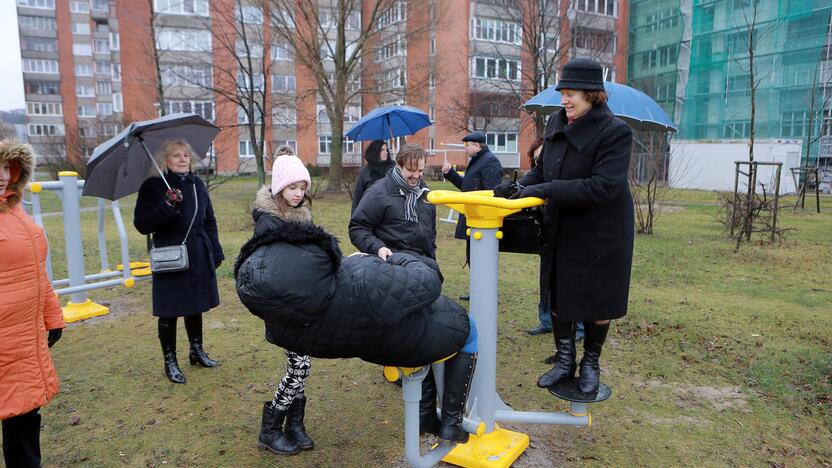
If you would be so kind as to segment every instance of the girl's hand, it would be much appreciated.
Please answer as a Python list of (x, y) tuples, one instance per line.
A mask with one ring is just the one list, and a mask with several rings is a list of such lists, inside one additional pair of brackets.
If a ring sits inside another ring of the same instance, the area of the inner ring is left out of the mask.
[(393, 255), (393, 253), (390, 249), (386, 247), (383, 247), (379, 249), (377, 254), (379, 258), (386, 262), (388, 258)]

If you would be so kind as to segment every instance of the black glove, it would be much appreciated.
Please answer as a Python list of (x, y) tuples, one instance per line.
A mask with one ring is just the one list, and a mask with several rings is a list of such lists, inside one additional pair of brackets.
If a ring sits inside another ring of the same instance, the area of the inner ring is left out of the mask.
[(510, 196), (511, 199), (525, 198), (528, 197), (546, 198), (546, 192), (545, 188), (543, 184), (538, 184), (526, 187)]
[(165, 193), (165, 201), (169, 206), (174, 207), (175, 205), (183, 200), (182, 192), (178, 189), (168, 189)]
[(56, 329), (50, 330), (48, 332), (48, 347), (50, 348), (61, 338), (62, 334), (62, 329), (58, 328), (60, 329)]
[(499, 184), (493, 190), (495, 197), (505, 198), (509, 198), (515, 193), (524, 187), (515, 181), (507, 181)]

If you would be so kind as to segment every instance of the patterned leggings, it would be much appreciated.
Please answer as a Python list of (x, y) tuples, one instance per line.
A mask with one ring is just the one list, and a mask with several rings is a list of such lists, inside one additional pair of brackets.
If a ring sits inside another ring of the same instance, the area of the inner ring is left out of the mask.
[(288, 359), (286, 368), (286, 372), (277, 389), (271, 405), (278, 411), (286, 411), (296, 397), (303, 396), (304, 391), (305, 381), (311, 372), (311, 361), (309, 355), (300, 355), (292, 351), (284, 350)]

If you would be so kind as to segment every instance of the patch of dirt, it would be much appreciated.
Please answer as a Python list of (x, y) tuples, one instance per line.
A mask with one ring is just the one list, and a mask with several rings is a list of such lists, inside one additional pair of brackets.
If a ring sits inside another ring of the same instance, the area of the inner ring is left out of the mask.
[(742, 393), (738, 387), (721, 387), (699, 386), (677, 383), (672, 383), (653, 380), (643, 383), (643, 388), (661, 388), (670, 389), (673, 394), (677, 397), (680, 406), (687, 406), (699, 404), (703, 402), (710, 404), (716, 409), (720, 411), (731, 409), (743, 412), (751, 412), (747, 407), (747, 396)]

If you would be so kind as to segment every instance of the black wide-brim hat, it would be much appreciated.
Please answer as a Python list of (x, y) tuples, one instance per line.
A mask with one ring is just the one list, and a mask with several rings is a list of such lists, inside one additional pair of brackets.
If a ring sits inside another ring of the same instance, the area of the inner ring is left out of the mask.
[(589, 59), (574, 59), (566, 64), (562, 70), (560, 78), (556, 86), (556, 90), (566, 89), (583, 90), (604, 90), (603, 67), (598, 63)]

